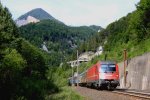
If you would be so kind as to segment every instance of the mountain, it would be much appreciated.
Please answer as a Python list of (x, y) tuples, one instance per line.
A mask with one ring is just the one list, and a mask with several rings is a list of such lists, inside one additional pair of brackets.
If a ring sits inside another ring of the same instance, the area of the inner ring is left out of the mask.
[(97, 31), (99, 32), (104, 29), (100, 26), (94, 25), (90, 25), (89, 27), (95, 30), (99, 30)]
[(18, 18), (18, 20), (26, 20), (28, 16), (31, 16), (39, 20), (50, 19), (55, 20), (55, 18), (53, 17), (48, 13), (41, 8), (37, 8), (35, 9), (34, 9), (26, 13)]
[(52, 53), (53, 52), (58, 53), (60, 57), (56, 57), (59, 58), (63, 58), (64, 56), (65, 55), (70, 54), (83, 42), (89, 39), (95, 34), (96, 34), (99, 29), (93, 28), (87, 26), (83, 26), (77, 27), (68, 26), (55, 20), (43, 20), (37, 23), (33, 23), (23, 26), (19, 28), (21, 33), (21, 36), (28, 40), (33, 44), (40, 48), (42, 47), (41, 44), (43, 44), (44, 41), (46, 46), (48, 50), (48, 51)]
[(30, 23), (36, 23), (42, 20), (48, 19), (53, 20), (57, 20), (48, 13), (41, 8), (37, 8), (35, 9), (34, 9), (28, 12), (21, 16), (16, 20), (15, 21), (16, 23), (19, 27)]
[[(58, 53), (62, 53), (58, 55), (61, 56), (63, 55), (62, 51), (63, 53), (64, 51), (65, 55), (70, 54), (83, 42), (89, 39), (100, 30), (104, 29), (103, 28), (99, 26), (94, 25), (88, 26), (80, 26), (78, 27), (68, 26), (61, 22), (56, 19), (40, 8), (38, 8), (32, 10), (18, 18), (16, 22), (18, 26), (22, 26), (20, 28), (21, 36), (28, 40), (33, 44), (40, 48), (44, 48), (42, 44), (45, 43), (45, 45), (44, 46), (47, 47), (47, 51), (50, 53), (54, 52), (56, 53), (60, 52)], [(63, 58), (61, 57), (56, 57), (59, 58)]]

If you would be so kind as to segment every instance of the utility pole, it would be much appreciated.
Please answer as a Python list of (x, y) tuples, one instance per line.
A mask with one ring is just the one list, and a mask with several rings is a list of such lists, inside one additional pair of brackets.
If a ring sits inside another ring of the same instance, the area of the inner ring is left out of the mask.
[(126, 65), (127, 53), (126, 49), (124, 49), (124, 85), (126, 88)]
[(78, 49), (77, 52), (77, 86), (79, 86), (79, 82), (78, 73), (78, 67), (79, 63), (78, 58)]
[(107, 51), (106, 51), (104, 60), (106, 61), (107, 59)]
[(73, 87), (73, 66), (71, 66), (72, 68), (72, 84), (71, 84)]

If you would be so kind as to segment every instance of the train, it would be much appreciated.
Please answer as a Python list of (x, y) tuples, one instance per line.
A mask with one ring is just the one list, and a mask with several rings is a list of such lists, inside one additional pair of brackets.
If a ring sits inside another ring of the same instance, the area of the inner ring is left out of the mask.
[(72, 84), (78, 85), (77, 84), (77, 83), (81, 86), (91, 87), (96, 88), (101, 90), (105, 89), (112, 90), (116, 88), (116, 87), (120, 85), (119, 80), (119, 71), (118, 64), (116, 62), (112, 61), (98, 61), (97, 63), (93, 65), (88, 69), (83, 72), (76, 77), (71, 77), (69, 81), (73, 83), (69, 83)]

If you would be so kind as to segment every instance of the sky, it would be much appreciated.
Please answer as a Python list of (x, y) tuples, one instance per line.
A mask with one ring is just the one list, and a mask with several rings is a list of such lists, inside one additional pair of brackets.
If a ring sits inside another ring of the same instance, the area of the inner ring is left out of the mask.
[(17, 19), (20, 16), (33, 9), (38, 8), (42, 8), (55, 18), (63, 22), (68, 25), (74, 26), (91, 25), (97, 25), (101, 26), (105, 28), (106, 26), (112, 22), (113, 22), (133, 11), (136, 10), (135, 4), (136, 4), (141, 0), (0, 0), (4, 7), (5, 6), (6, 6), (12, 14), (13, 19)]

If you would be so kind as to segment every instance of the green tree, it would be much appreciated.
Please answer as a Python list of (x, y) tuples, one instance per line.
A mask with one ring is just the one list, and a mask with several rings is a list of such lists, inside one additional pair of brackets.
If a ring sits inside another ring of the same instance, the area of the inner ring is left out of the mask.
[(11, 99), (15, 97), (19, 90), (20, 80), (21, 82), (22, 76), (22, 72), (26, 64), (26, 62), (18, 52), (14, 49), (12, 49), (8, 48), (7, 50), (6, 48), (6, 52), (7, 52), (2, 61), (0, 67), (0, 97), (1, 99), (5, 99), (6, 100)]

